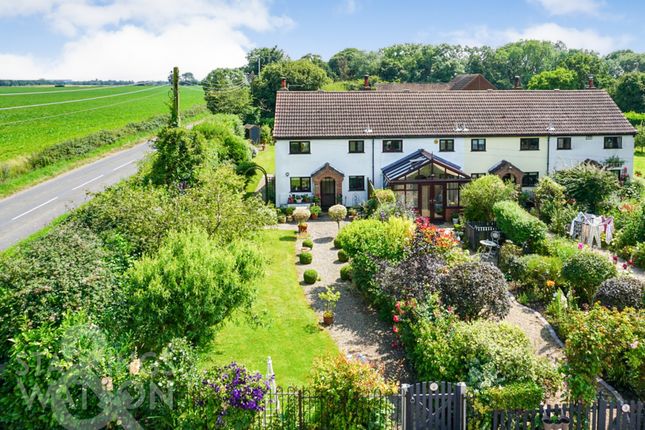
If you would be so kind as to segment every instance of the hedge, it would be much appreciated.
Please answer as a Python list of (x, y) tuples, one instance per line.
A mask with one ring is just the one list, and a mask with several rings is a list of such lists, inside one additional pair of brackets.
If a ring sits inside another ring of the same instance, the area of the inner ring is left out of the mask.
[(493, 207), (493, 211), (495, 215), (497, 227), (502, 231), (507, 238), (518, 244), (526, 244), (529, 248), (534, 249), (546, 239), (547, 228), (545, 224), (537, 218), (531, 215), (517, 203), (512, 201), (504, 201), (496, 203)]

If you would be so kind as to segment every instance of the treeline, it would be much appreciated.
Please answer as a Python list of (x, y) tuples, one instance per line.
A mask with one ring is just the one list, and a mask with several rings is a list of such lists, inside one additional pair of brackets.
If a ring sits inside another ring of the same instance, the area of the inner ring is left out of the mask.
[[(56, 80), (39, 79), (35, 80), (0, 80), (0, 86), (23, 86), (46, 85), (62, 86), (69, 85), (89, 85), (93, 86), (112, 85), (131, 85), (135, 83), (135, 81), (113, 80), (89, 80), (85, 81), (65, 80)], [(162, 84), (165, 82), (150, 82), (150, 84)]]
[(275, 93), (280, 87), (281, 78), (286, 77), (290, 90), (350, 90), (359, 87), (364, 75), (368, 74), (372, 83), (380, 81), (395, 82), (448, 82), (456, 75), (464, 73), (480, 73), (500, 89), (512, 88), (515, 76), (519, 76), (524, 89), (582, 89), (587, 86), (589, 75), (593, 75), (595, 87), (607, 89), (623, 111), (645, 112), (645, 53), (636, 53), (630, 50), (621, 50), (602, 56), (592, 51), (568, 48), (562, 43), (553, 43), (548, 41), (526, 40), (507, 44), (498, 48), (448, 45), (399, 44), (373, 51), (350, 48), (339, 51), (326, 61), (319, 55), (310, 53), (294, 61), (279, 47), (253, 49), (247, 55), (247, 65), (234, 69), (214, 69), (202, 82), (211, 111), (237, 114), (249, 121), (272, 118), (275, 101)]

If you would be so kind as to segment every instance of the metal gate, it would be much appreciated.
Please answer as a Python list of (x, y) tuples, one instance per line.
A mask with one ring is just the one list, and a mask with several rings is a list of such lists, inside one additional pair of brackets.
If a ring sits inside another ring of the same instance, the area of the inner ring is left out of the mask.
[(403, 387), (404, 400), (402, 413), (404, 430), (464, 430), (466, 422), (466, 386), (462, 383), (455, 384), (444, 382), (423, 382)]

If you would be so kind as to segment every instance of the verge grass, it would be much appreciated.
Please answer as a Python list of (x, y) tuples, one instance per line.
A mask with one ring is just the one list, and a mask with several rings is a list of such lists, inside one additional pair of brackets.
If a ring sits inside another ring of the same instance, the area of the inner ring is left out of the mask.
[(205, 369), (235, 361), (265, 374), (268, 355), (272, 358), (277, 384), (283, 386), (295, 385), (300, 386), (307, 383), (315, 357), (339, 353), (337, 347), (327, 332), (320, 328), (318, 318), (314, 311), (310, 308), (298, 279), (295, 264), (295, 249), (296, 233), (292, 231), (276, 230), (264, 230), (259, 234), (258, 247), (264, 256), (267, 265), (265, 277), (258, 283), (258, 292), (251, 310), (240, 311), (219, 330), (212, 344), (201, 353), (201, 367)]
[[(269, 174), (275, 173), (275, 145), (267, 145), (264, 151), (259, 152), (258, 154), (252, 161), (264, 168)], [(251, 179), (247, 185), (246, 192), (254, 192), (257, 188), (263, 176), (262, 172), (256, 171), (254, 175)]]

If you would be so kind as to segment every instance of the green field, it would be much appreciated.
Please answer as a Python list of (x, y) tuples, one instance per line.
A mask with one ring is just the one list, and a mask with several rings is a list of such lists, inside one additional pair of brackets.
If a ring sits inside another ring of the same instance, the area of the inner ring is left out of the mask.
[(643, 174), (645, 175), (645, 153), (636, 152), (634, 158), (634, 172), (639, 171)]
[[(94, 132), (122, 127), (128, 123), (140, 121), (168, 112), (169, 86), (122, 86), (120, 87), (0, 87), (0, 162), (31, 154), (53, 144), (72, 138), (84, 136)], [(204, 103), (202, 87), (181, 87), (181, 109), (187, 109)]]

